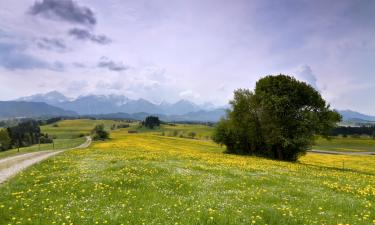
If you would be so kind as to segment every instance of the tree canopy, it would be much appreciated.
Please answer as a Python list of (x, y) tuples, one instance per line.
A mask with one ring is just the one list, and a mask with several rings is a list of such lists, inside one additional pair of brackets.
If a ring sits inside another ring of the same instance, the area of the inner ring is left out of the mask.
[(313, 144), (314, 135), (319, 134), (324, 136), (328, 135), (330, 130), (335, 127), (337, 122), (341, 120), (341, 116), (335, 111), (331, 110), (329, 106), (318, 92), (311, 86), (292, 77), (284, 75), (279, 75), (275, 76), (268, 76), (259, 80), (256, 84), (254, 92), (247, 89), (240, 89), (235, 91), (234, 98), (230, 103), (232, 108), (227, 113), (227, 117), (221, 120), (216, 127), (213, 138), (218, 143), (225, 145), (230, 153), (257, 155), (282, 160), (293, 161), (297, 160), (299, 156), (303, 155), (306, 151)]
[(144, 121), (143, 120), (142, 125), (151, 129), (154, 129), (152, 128), (156, 127), (160, 126), (161, 122), (158, 117), (154, 116), (149, 116), (147, 117), (146, 117)]

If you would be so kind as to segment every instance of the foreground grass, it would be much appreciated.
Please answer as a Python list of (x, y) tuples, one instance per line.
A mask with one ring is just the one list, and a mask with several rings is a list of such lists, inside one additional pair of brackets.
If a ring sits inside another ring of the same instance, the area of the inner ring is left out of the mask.
[[(0, 224), (71, 224), (251, 224), (372, 224), (375, 219), (375, 177), (372, 172), (375, 166), (375, 157), (368, 158), (371, 169), (359, 166), (351, 171), (330, 168), (332, 156), (326, 154), (319, 159), (312, 158), (309, 154), (298, 163), (288, 163), (250, 157), (223, 154), (221, 148), (211, 142), (159, 136), (150, 133), (136, 134), (128, 134), (124, 131), (115, 131), (110, 141), (96, 143), (89, 149), (68, 151), (25, 171), (0, 187)], [(323, 165), (305, 165), (309, 163), (314, 164), (315, 160), (320, 160)], [(354, 157), (353, 164), (361, 158)]]

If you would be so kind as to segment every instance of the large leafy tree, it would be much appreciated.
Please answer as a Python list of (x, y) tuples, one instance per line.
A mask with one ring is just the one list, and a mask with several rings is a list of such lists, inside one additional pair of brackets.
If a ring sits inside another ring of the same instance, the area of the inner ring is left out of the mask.
[(289, 76), (283, 75), (276, 76), (268, 76), (258, 81), (254, 92), (242, 89), (235, 91), (234, 100), (230, 102), (232, 109), (228, 111), (227, 117), (219, 122), (214, 135), (214, 140), (219, 143), (226, 145), (228, 152), (244, 154), (253, 154), (276, 159), (292, 161), (297, 160), (299, 156), (303, 155), (313, 142), (314, 135), (319, 134), (327, 136), (329, 131), (340, 121), (341, 117), (338, 113), (332, 110), (319, 93), (312, 87)]

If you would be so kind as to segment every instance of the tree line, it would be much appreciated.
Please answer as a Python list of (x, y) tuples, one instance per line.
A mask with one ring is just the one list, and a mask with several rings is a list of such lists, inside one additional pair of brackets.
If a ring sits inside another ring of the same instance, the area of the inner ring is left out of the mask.
[(26, 147), (34, 144), (41, 143), (52, 143), (52, 138), (47, 134), (41, 133), (40, 125), (39, 121), (31, 120), (21, 122), (17, 125), (0, 130), (0, 150), (4, 151), (13, 148), (22, 147)]
[(374, 126), (370, 126), (352, 127), (337, 127), (331, 130), (330, 135), (333, 136), (344, 135), (342, 136), (355, 135), (366, 135), (375, 137), (375, 124)]

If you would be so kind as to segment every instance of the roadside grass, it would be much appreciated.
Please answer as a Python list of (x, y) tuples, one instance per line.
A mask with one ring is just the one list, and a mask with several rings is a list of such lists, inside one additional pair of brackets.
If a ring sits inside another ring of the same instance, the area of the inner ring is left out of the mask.
[(321, 150), (338, 151), (343, 152), (347, 151), (352, 152), (375, 152), (375, 139), (362, 137), (358, 138), (346, 137), (348, 138), (338, 137), (333, 137), (333, 138), (329, 140), (319, 137), (318, 137), (316, 141), (316, 143), (313, 147), (313, 149), (317, 150)]
[[(111, 140), (104, 142), (96, 142), (89, 149), (68, 151), (45, 161), (21, 173), (11, 180), (0, 186), (0, 224), (182, 224), (303, 224), (373, 224), (375, 219), (375, 177), (374, 173), (375, 157), (367, 156), (368, 165), (361, 165), (364, 158), (350, 155), (352, 165), (359, 165), (350, 170), (343, 170), (339, 167), (329, 168), (338, 156), (326, 155), (308, 155), (301, 159), (301, 163), (289, 163), (253, 157), (223, 154), (223, 149), (210, 141), (196, 140), (162, 136), (151, 133), (128, 134), (124, 128), (113, 132)], [(322, 164), (315, 165), (316, 161)]]
[(56, 150), (72, 148), (80, 145), (86, 141), (86, 137), (80, 137), (82, 138), (66, 139), (55, 139), (54, 142), (54, 148), (52, 143), (46, 144), (34, 145), (27, 147), (23, 147), (18, 150), (19, 149), (13, 149), (5, 151), (0, 152), (0, 159), (12, 156), (33, 152), (47, 150)]

